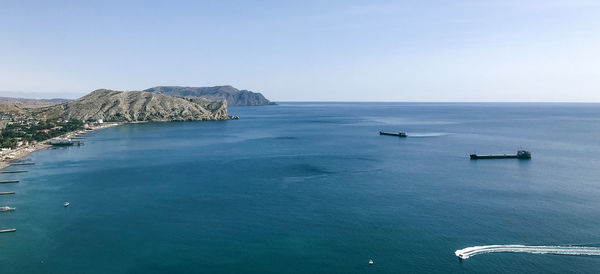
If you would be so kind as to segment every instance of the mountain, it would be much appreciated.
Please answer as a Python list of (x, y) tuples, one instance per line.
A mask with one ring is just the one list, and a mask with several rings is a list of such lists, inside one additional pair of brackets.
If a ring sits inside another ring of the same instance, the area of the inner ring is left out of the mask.
[(24, 108), (30, 108), (43, 107), (55, 105), (64, 103), (70, 101), (67, 99), (32, 99), (20, 98), (4, 97), (0, 97), (0, 105), (15, 105)]
[(139, 91), (131, 91), (125, 92), (102, 89), (93, 92), (81, 98), (58, 105), (34, 109), (29, 109), (31, 115), (41, 119), (51, 119), (55, 118), (74, 119), (85, 121), (102, 119), (106, 121), (123, 122), (148, 121), (178, 121), (201, 120), (225, 120), (233, 118), (227, 114), (227, 101), (213, 101), (201, 98), (180, 98), (154, 93)]
[(201, 97), (212, 100), (226, 100), (230, 106), (250, 106), (273, 105), (276, 103), (271, 102), (261, 94), (246, 90), (239, 90), (231, 86), (198, 87), (163, 86), (153, 87), (144, 91), (180, 97)]

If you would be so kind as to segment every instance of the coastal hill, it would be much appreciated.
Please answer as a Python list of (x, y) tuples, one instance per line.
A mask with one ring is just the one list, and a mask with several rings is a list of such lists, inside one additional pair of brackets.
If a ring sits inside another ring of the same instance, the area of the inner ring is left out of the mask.
[(262, 94), (246, 90), (239, 90), (231, 86), (225, 85), (227, 86), (201, 87), (192, 87), (170, 86), (160, 86), (148, 89), (144, 91), (180, 97), (200, 97), (212, 100), (226, 100), (230, 106), (249, 106), (272, 105), (276, 104), (266, 99)]
[(0, 113), (15, 114), (23, 114), (27, 113), (27, 109), (22, 106), (23, 105), (18, 104), (4, 103), (5, 104), (0, 104)]
[(50, 106), (64, 103), (70, 101), (67, 99), (32, 99), (20, 98), (4, 97), (0, 97), (0, 105), (12, 105), (16, 106), (20, 108), (33, 108)]
[(101, 89), (93, 92), (81, 98), (58, 105), (42, 108), (28, 109), (31, 115), (39, 119), (74, 119), (82, 121), (97, 120), (101, 119), (105, 121), (118, 122), (157, 121), (179, 121), (202, 120), (226, 120), (231, 119), (227, 112), (227, 102), (223, 100), (219, 101), (213, 101), (202, 98), (180, 98), (159, 94), (141, 91), (129, 91), (125, 92)]

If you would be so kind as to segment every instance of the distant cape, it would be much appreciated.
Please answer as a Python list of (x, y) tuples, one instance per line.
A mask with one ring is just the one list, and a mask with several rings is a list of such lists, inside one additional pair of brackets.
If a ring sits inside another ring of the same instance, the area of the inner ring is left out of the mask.
[(172, 96), (183, 97), (200, 97), (212, 100), (226, 100), (229, 106), (251, 106), (274, 105), (275, 103), (268, 100), (262, 94), (246, 90), (240, 90), (228, 85), (223, 86), (205, 87), (192, 87), (170, 86), (157, 86), (143, 91)]

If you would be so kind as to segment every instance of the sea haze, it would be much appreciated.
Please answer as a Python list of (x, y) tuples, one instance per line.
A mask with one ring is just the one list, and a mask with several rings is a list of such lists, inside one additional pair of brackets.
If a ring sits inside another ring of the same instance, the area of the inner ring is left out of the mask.
[[(16, 228), (18, 232), (0, 234), (0, 272), (5, 273), (432, 273), (440, 272), (491, 273), (598, 272), (600, 257), (514, 253), (484, 254), (459, 262), (453, 252), (470, 246), (519, 244), (541, 246), (566, 245), (600, 246), (600, 104), (324, 103), (282, 103), (275, 106), (230, 108), (229, 112), (241, 120), (210, 122), (151, 123), (119, 126), (90, 134), (84, 146), (34, 152), (29, 158), (36, 163), (27, 173), (1, 175), (6, 179), (20, 179), (20, 184), (0, 185), (0, 191), (17, 191), (12, 197), (0, 197), (0, 204), (17, 207), (15, 212), (0, 213), (0, 228)], [(515, 153), (519, 148), (532, 151), (532, 160), (469, 160), (469, 153)], [(378, 135), (379, 131), (407, 131), (409, 138)], [(366, 264), (371, 257), (375, 265)], [(67, 200), (71, 207), (62, 207)]]

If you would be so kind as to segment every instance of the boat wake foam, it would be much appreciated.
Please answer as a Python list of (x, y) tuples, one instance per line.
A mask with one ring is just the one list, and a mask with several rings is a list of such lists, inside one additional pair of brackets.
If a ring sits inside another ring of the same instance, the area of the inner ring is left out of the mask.
[(415, 138), (419, 138), (436, 137), (446, 136), (451, 135), (448, 133), (408, 133), (408, 135), (407, 137)]
[(519, 253), (542, 254), (574, 255), (600, 256), (600, 247), (571, 246), (537, 246), (515, 245), (488, 245), (486, 246), (478, 246), (470, 247), (458, 250), (455, 251), (455, 255), (462, 259), (467, 259), (473, 256), (486, 253), (493, 253), (504, 252)]

